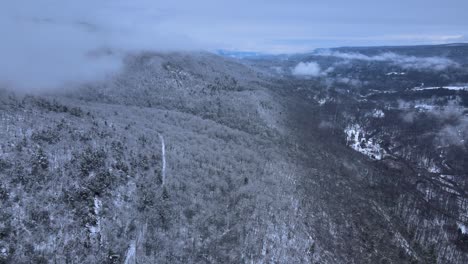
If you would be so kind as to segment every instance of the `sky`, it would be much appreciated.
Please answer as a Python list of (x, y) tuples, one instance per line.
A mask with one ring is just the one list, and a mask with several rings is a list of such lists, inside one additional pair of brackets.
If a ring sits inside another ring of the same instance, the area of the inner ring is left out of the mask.
[(77, 79), (91, 79), (118, 68), (123, 54), (130, 51), (151, 50), (219, 50), (253, 51), (267, 53), (290, 53), (311, 51), (316, 48), (343, 46), (405, 45), (468, 42), (468, 1), (462, 0), (399, 0), (387, 1), (365, 0), (357, 1), (329, 0), (325, 1), (299, 0), (280, 1), (276, 0), (238, 0), (234, 1), (208, 0), (189, 1), (131, 0), (1, 0), (0, 5), (0, 33), (2, 37), (0, 44), (0, 84), (16, 83), (25, 86), (49, 86)]

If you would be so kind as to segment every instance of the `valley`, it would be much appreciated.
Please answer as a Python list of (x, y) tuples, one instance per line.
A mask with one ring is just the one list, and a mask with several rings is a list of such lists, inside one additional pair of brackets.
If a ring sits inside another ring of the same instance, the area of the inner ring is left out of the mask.
[[(288, 56), (262, 56), (255, 54), (240, 58), (203, 52), (146, 53), (128, 54), (121, 72), (102, 80), (57, 90), (34, 92), (15, 92), (7, 87), (0, 89), (0, 263), (464, 263), (468, 262), (468, 174), (468, 90), (468, 45), (356, 48), (342, 48)], [(315, 64), (296, 76), (294, 69), (301, 62)]]

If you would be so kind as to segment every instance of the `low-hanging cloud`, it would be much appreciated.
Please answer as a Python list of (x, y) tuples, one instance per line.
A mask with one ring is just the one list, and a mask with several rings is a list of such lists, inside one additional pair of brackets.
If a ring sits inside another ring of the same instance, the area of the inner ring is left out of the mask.
[[(447, 24), (441, 31), (429, 35), (414, 28), (407, 29), (408, 25), (403, 23), (398, 26), (388, 21), (361, 7), (355, 10), (356, 4), (341, 1), (319, 4), (304, 0), (289, 4), (278, 1), (248, 0), (228, 1), (202, 0), (196, 1), (128, 0), (6, 0), (0, 2), (0, 33), (3, 38), (0, 44), (0, 88), (5, 85), (33, 89), (62, 86), (64, 82), (80, 82), (101, 78), (120, 69), (122, 55), (130, 51), (157, 50), (223, 49), (280, 53), (306, 52), (318, 46), (327, 47), (341, 45), (380, 45), (392, 43), (411, 44), (433, 42), (466, 41), (465, 16), (459, 2), (450, 4), (458, 8), (445, 8), (449, 3), (442, 3), (429, 9), (424, 9), (424, 15), (414, 15), (421, 11), (419, 5), (408, 6), (405, 13), (391, 4), (385, 11), (386, 15), (392, 7), (392, 17), (398, 17), (405, 21), (408, 15), (425, 25)], [(382, 26), (389, 31), (395, 31), (396, 37), (371, 37), (382, 31)], [(362, 21), (366, 22), (365, 32), (353, 25), (361, 25)], [(411, 68), (411, 61), (404, 64)], [(442, 14), (442, 10), (451, 10)], [(418, 33), (427, 36), (421, 38)], [(263, 10), (260, 17), (258, 10)]]
[(320, 66), (315, 62), (300, 62), (294, 67), (292, 71), (293, 75), (300, 76), (309, 76), (316, 77), (321, 75), (322, 73)]
[(457, 124), (448, 124), (441, 129), (437, 134), (436, 138), (436, 142), (438, 145), (445, 146), (455, 145), (456, 146), (465, 146), (468, 141), (468, 118), (464, 117), (460, 117)]
[[(440, 125), (440, 129), (435, 133), (435, 141), (436, 147), (459, 146), (464, 146), (468, 141), (468, 118), (464, 114), (464, 108), (459, 106), (457, 102), (449, 101), (445, 107), (433, 107), (434, 102), (428, 104), (429, 107), (425, 111), (423, 116), (431, 118), (432, 122)], [(414, 109), (415, 105), (411, 102), (403, 101), (398, 101), (399, 109), (405, 110), (401, 116), (402, 120), (407, 123), (412, 123), (416, 120), (421, 117), (419, 111), (408, 110), (410, 109)]]
[(367, 61), (388, 62), (401, 67), (405, 69), (424, 70), (434, 70), (441, 71), (451, 67), (459, 67), (459, 64), (452, 60), (448, 58), (442, 57), (424, 57), (408, 56), (395, 53), (389, 52), (382, 53), (378, 55), (370, 56), (364, 54), (358, 53), (349, 53), (334, 51), (325, 51), (327, 52), (322, 52), (316, 55), (323, 56), (330, 56), (340, 58), (346, 61), (357, 60)]
[(65, 84), (85, 82), (103, 78), (121, 69), (123, 55), (129, 52), (145, 50), (163, 50), (192, 49), (199, 47), (187, 37), (163, 29), (164, 12), (155, 8), (156, 4), (146, 0), (125, 1), (121, 0), (110, 1), (106, 0), (101, 1), (37, 0), (33, 1), (21, 0), (14, 0), (0, 4), (0, 35), (4, 36), (0, 44), (0, 88), (4, 86), (15, 89), (34, 90), (61, 87)]

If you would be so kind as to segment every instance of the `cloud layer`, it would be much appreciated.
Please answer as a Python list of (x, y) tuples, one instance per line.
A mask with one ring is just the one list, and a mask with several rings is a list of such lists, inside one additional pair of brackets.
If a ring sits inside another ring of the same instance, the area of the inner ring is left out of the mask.
[(123, 0), (110, 1), (106, 0), (100, 1), (83, 0), (79, 1), (40, 0), (34, 1), (17, 0), (5, 3), (0, 5), (0, 35), (9, 37), (2, 38), (0, 46), (0, 86), (8, 86), (18, 89), (36, 90), (61, 87), (65, 84), (79, 83), (104, 78), (108, 75), (118, 71), (122, 63), (122, 57), (129, 52), (145, 50), (161, 50), (194, 49), (198, 48), (197, 44), (185, 36), (165, 30), (159, 23), (158, 17), (163, 17), (162, 12), (155, 7), (153, 2), (142, 0), (136, 0), (129, 4)]
[[(358, 6), (353, 1), (331, 0), (325, 3), (303, 0), (282, 1), (249, 0), (227, 1), (205, 0), (194, 1), (184, 0), (171, 1), (153, 0), (33, 0), (5, 0), (0, 3), (0, 33), (3, 37), (0, 46), (0, 84), (31, 89), (57, 87), (65, 83), (105, 78), (107, 74), (118, 71), (122, 55), (129, 51), (150, 50), (224, 49), (276, 53), (289, 53), (310, 51), (318, 47), (395, 44), (436, 43), (458, 41), (467, 41), (468, 31), (466, 27), (468, 20), (465, 12), (468, 2), (453, 0), (444, 1), (420, 0), (406, 1), (404, 10), (395, 2), (384, 3), (368, 0), (362, 0)], [(443, 67), (440, 62), (428, 61), (429, 66)], [(414, 67), (411, 59), (403, 65)], [(381, 32), (386, 32), (387, 36), (380, 36)], [(427, 8), (421, 9), (422, 4)]]
[(334, 51), (320, 52), (318, 55), (323, 56), (330, 56), (340, 58), (347, 61), (354, 60), (370, 61), (385, 62), (389, 62), (393, 64), (401, 67), (405, 69), (426, 70), (435, 70), (439, 71), (444, 70), (450, 67), (458, 67), (459, 64), (447, 58), (441, 57), (422, 57), (408, 56), (397, 54), (392, 52), (388, 52), (373, 56), (370, 56), (359, 53), (347, 53)]

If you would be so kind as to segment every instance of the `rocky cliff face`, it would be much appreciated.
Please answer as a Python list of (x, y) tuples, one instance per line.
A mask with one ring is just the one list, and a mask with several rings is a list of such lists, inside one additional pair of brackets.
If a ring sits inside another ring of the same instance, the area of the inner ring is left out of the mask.
[[(414, 112), (417, 121), (425, 113), (398, 109), (398, 99), (374, 97), (363, 103), (361, 95), (340, 89), (331, 89), (320, 80), (305, 80), (270, 74), (262, 68), (204, 53), (147, 53), (128, 56), (124, 71), (107, 80), (61, 91), (31, 95), (20, 95), (7, 91), (0, 92), (0, 179), (0, 219), (0, 262), (11, 263), (434, 263), (463, 263), (467, 262), (466, 243), (465, 163), (454, 157), (462, 147), (442, 149), (446, 156), (437, 158), (438, 148), (425, 148), (426, 140), (407, 142), (417, 138), (402, 133), (414, 124), (396, 122)], [(443, 119), (433, 137), (441, 136), (448, 125), (460, 126)], [(452, 170), (445, 169), (443, 160)]]

